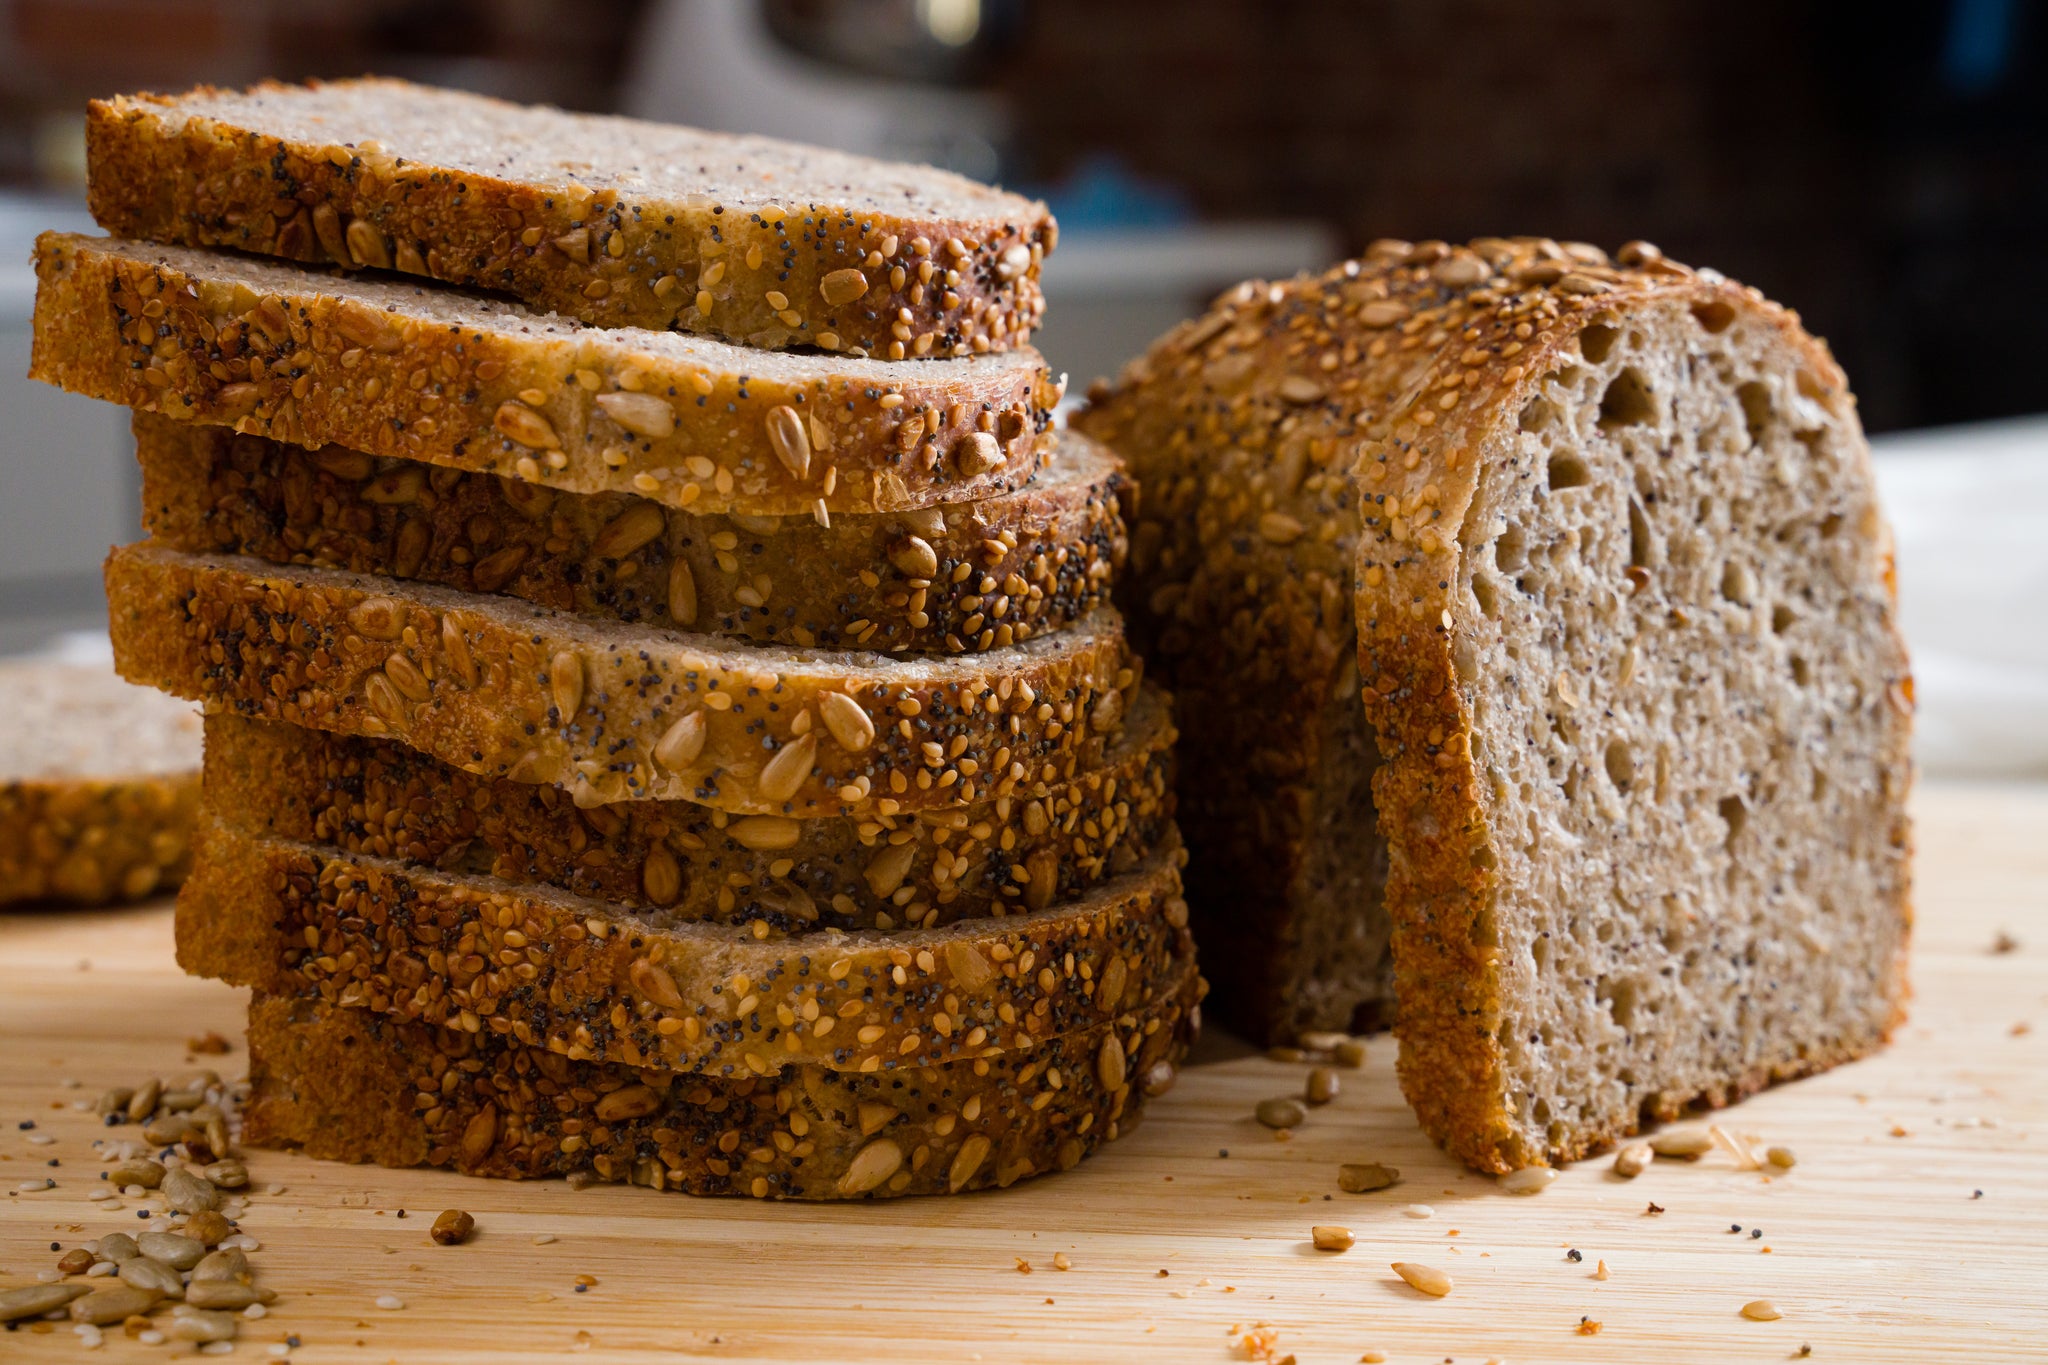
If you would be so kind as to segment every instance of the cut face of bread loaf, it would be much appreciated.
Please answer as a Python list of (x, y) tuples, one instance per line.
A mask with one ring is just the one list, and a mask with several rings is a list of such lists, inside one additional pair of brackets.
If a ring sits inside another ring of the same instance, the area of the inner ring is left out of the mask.
[(1869, 1051), (1901, 1017), (1909, 907), (1910, 672), (1894, 619), (1889, 543), (1852, 397), (1827, 350), (1754, 292), (1652, 260), (1641, 270), (1581, 268), (1493, 303), (1466, 294), (1429, 319), (1460, 337), (1359, 457), (1360, 486), (1371, 499), (1358, 549), (1361, 676), (1387, 758), (1375, 785), (1391, 857), (1405, 1086), (1428, 1127), (1469, 1162), (1490, 1169), (1569, 1159), (1697, 1102), (1716, 1104)]
[(296, 1147), (317, 1158), (398, 1166), (440, 1166), (472, 1175), (518, 1178), (577, 1175), (695, 1194), (830, 1200), (952, 1193), (1007, 1186), (1032, 1175), (1070, 1169), (1098, 1146), (1132, 1130), (1147, 1100), (1168, 1090), (1198, 1030), (1202, 981), (1191, 972), (1153, 1004), (1121, 1010), (1111, 1021), (1021, 1052), (871, 1074), (799, 1066), (766, 1077), (685, 1075), (568, 1058), (484, 1031), (444, 1030), (313, 999), (256, 995), (250, 1008), (250, 1083), (243, 1135), (253, 1144)]
[(999, 494), (1029, 479), (1058, 389), (1034, 351), (898, 364), (837, 356), (764, 352), (667, 332), (587, 329), (565, 319), (435, 286), (318, 274), (275, 262), (179, 247), (47, 232), (37, 242), (38, 289), (31, 376), (59, 387), (179, 420), (213, 423), (303, 446), (329, 445), (517, 479), (570, 492), (630, 492), (680, 508), (768, 515), (900, 510)]
[(1000, 650), (948, 659), (745, 645), (702, 636), (596, 622), (522, 603), (332, 570), (278, 567), (245, 558), (189, 556), (143, 543), (110, 554), (107, 581), (116, 664), (124, 676), (224, 710), (344, 733), (394, 738), (474, 774), (561, 785), (582, 805), (632, 799), (687, 800), (742, 814), (792, 817), (860, 812), (885, 815), (1003, 795), (1034, 795), (1098, 763), (1140, 681), (1114, 612), (1104, 607), (1071, 629)]
[[(1869, 1051), (1900, 1016), (1907, 923), (1910, 675), (1894, 623), (1888, 548), (1852, 398), (1827, 350), (1761, 296), (1633, 245), (1616, 264), (1591, 247), (1487, 238), (1466, 248), (1398, 243), (1320, 278), (1236, 291), (1132, 368), (1087, 427), (1130, 455), (1151, 507), (1184, 507), (1186, 530), (1140, 523), (1133, 542), (1140, 629), (1181, 689), (1188, 787), (1199, 780), (1202, 705), (1168, 659), (1223, 630), (1235, 702), (1254, 714), (1226, 752), (1254, 772), (1287, 775), (1282, 811), (1245, 817), (1284, 832), (1308, 793), (1304, 825), (1363, 834), (1376, 817), (1386, 845), (1403, 1087), (1430, 1134), (1471, 1165), (1495, 1171), (1574, 1158), (1694, 1103), (1714, 1104)], [(1344, 613), (1313, 602), (1304, 585), (1337, 574), (1323, 545), (1350, 547), (1360, 693), (1380, 751), (1370, 805), (1326, 766), (1298, 777), (1310, 726), (1263, 699), (1299, 669), (1260, 665), (1252, 641), (1294, 633), (1319, 640)], [(1300, 983), (1286, 945), (1345, 931), (1327, 916), (1373, 914), (1369, 895), (1346, 906), (1291, 898), (1270, 973)]]
[(1193, 952), (1177, 874), (1178, 848), (1164, 848), (1135, 872), (1100, 884), (1079, 900), (1044, 912), (956, 923), (933, 930), (849, 933), (828, 929), (770, 940), (724, 925), (673, 922), (545, 887), (449, 873), (256, 836), (210, 823), (201, 827), (194, 869), (179, 900), (178, 957), (186, 971), (273, 993), (308, 994), (446, 1027), (482, 1027), (568, 1056), (723, 1075), (765, 1074), (798, 1064), (874, 1072), (1027, 1050), (1157, 999), (1187, 975)]
[(1163, 697), (1146, 688), (1101, 764), (1036, 797), (1005, 796), (912, 814), (796, 820), (778, 816), (739, 816), (682, 801), (626, 802), (580, 810), (556, 787), (474, 777), (395, 741), (350, 737), (223, 714), (207, 718), (204, 815), (240, 830), (521, 883), (540, 883), (629, 907), (654, 924), (706, 921), (743, 926), (763, 938), (831, 929), (920, 927), (1041, 910), (1082, 897), (1104, 880), (1130, 872), (1173, 841), (1170, 747), (1174, 736)]
[(187, 869), (191, 827), (199, 797), (200, 715), (195, 707), (123, 681), (109, 667), (26, 662), (0, 666), (0, 709), (7, 716), (8, 740), (0, 749), (0, 903), (47, 900), (84, 904), (141, 899), (176, 885)]
[(1085, 436), (1061, 432), (1027, 486), (976, 501), (886, 513), (783, 517), (682, 512), (630, 493), (565, 494), (514, 479), (377, 458), (336, 446), (315, 451), (217, 427), (138, 413), (134, 425), (149, 535), (170, 548), (377, 573), (474, 592), (499, 593), (578, 614), (785, 645), (925, 653), (959, 653), (1001, 648), (1068, 625), (1104, 603), (1128, 545), (1121, 514), (1131, 490), (1120, 461)]
[(1057, 238), (1046, 206), (927, 167), (902, 165), (776, 141), (526, 105), (374, 78), (118, 98), (89, 105), (87, 144), (90, 207), (100, 224), (121, 235), (402, 272), (515, 296), (536, 307), (596, 324), (704, 333), (753, 347), (867, 351), (879, 358), (973, 354), (1022, 344), (1040, 317), (1039, 264)]

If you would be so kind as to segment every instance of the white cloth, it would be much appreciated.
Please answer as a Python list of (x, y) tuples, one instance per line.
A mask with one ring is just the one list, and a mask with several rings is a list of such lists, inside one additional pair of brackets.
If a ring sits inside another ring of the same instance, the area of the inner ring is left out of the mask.
[(1912, 656), (1917, 704), (1916, 754), (1924, 772), (1934, 776), (2048, 776), (2048, 416), (1900, 434), (1873, 441), (1880, 492), (1897, 540), (1901, 622)]

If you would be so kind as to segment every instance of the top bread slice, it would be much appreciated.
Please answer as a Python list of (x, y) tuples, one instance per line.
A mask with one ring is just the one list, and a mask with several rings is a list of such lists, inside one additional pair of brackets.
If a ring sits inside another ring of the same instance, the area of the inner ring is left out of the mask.
[(367, 453), (519, 478), (570, 492), (629, 492), (695, 511), (776, 514), (899, 510), (993, 495), (1022, 484), (1038, 465), (1038, 439), (1060, 394), (1035, 351), (907, 362), (757, 351), (703, 338), (639, 329), (595, 330), (520, 305), (400, 280), (313, 273), (287, 264), (219, 252), (48, 232), (39, 238), (32, 378), (177, 420), (211, 422), (301, 445), (337, 444)]
[(1023, 344), (1042, 313), (1039, 266), (1057, 236), (1046, 206), (933, 168), (892, 163), (768, 139), (536, 107), (384, 78), (110, 98), (88, 106), (88, 203), (101, 226), (121, 235), (418, 275), (513, 296), (536, 307), (595, 324), (696, 332), (759, 348), (866, 352), (879, 358), (978, 354)]
[[(1139, 451), (1179, 468), (1194, 529), (1185, 540), (1139, 526), (1133, 550), (1160, 638), (1220, 630), (1230, 658), (1295, 547), (1349, 539), (1360, 693), (1380, 751), (1371, 803), (1348, 807), (1355, 829), (1377, 818), (1386, 845), (1403, 1087), (1429, 1133), (1472, 1166), (1497, 1171), (1574, 1158), (1693, 1104), (1714, 1104), (1868, 1051), (1900, 1018), (1909, 909), (1910, 673), (1896, 627), (1887, 538), (1852, 397), (1827, 349), (1761, 295), (1632, 243), (1615, 262), (1591, 246), (1485, 238), (1467, 246), (1395, 243), (1326, 276), (1232, 292), (1210, 316), (1166, 339), (1104, 402), (1104, 426), (1120, 420), (1150, 507), (1177, 506)], [(1241, 752), (1300, 754), (1301, 719), (1277, 709)], [(1256, 537), (1274, 548), (1254, 565), (1221, 548)], [(1312, 481), (1329, 499), (1320, 523), (1297, 510)], [(1201, 729), (1180, 673), (1184, 728)]]
[(120, 679), (110, 667), (23, 661), (0, 667), (0, 709), (8, 717), (4, 743), (0, 741), (0, 902), (46, 900), (87, 904), (139, 899), (176, 884), (185, 873), (199, 790), (201, 718), (198, 708)]

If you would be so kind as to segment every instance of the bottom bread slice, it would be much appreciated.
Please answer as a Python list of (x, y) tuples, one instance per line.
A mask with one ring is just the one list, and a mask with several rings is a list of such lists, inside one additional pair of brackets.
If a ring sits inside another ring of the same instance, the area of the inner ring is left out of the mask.
[(946, 1193), (1009, 1185), (1028, 1176), (1071, 1168), (1101, 1144), (1131, 1130), (1148, 1099), (1168, 1090), (1199, 1028), (1203, 981), (1190, 969), (1173, 989), (1146, 1008), (1030, 1049), (934, 1066), (865, 1074), (799, 1066), (768, 1077), (704, 1077), (577, 1061), (492, 1034), (442, 1029), (307, 998), (257, 994), (249, 1012), (250, 1086), (243, 1136), (255, 1144), (298, 1148), (315, 1157), (396, 1166), (444, 1166), (467, 1174), (515, 1178), (578, 1175), (696, 1194), (822, 1200)]
[(570, 1056), (733, 1077), (808, 1065), (882, 1073), (1029, 1049), (1158, 1000), (1186, 975), (1194, 954), (1180, 892), (1178, 844), (1070, 904), (1039, 912), (910, 931), (816, 932), (772, 939), (721, 924), (653, 924), (630, 908), (535, 885), (448, 873), (245, 833), (202, 821), (192, 874), (179, 898), (177, 956), (186, 971), (271, 993), (306, 994), (440, 1026), (493, 1031)]

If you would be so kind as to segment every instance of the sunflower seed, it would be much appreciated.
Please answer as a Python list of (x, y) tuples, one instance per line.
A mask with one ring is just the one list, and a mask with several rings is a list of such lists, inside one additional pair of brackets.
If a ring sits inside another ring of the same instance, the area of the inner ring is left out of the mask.
[(1557, 1178), (1558, 1172), (1553, 1169), (1544, 1167), (1524, 1167), (1501, 1177), (1498, 1183), (1500, 1189), (1505, 1193), (1515, 1195), (1532, 1195), (1542, 1192)]
[(1338, 1174), (1339, 1191), (1356, 1194), (1371, 1192), (1390, 1187), (1399, 1181), (1400, 1175), (1399, 1170), (1377, 1163), (1348, 1163), (1340, 1166)]
[(89, 1292), (89, 1286), (76, 1283), (52, 1283), (24, 1286), (0, 1292), (0, 1322), (12, 1322), (33, 1317), (61, 1308)]
[(1349, 1229), (1333, 1225), (1316, 1225), (1311, 1228), (1313, 1245), (1319, 1250), (1338, 1252), (1349, 1250), (1355, 1245), (1355, 1238)]
[(1390, 1267), (1408, 1284), (1422, 1293), (1436, 1297), (1447, 1295), (1453, 1287), (1453, 1279), (1442, 1271), (1433, 1267), (1417, 1263), (1397, 1262)]

